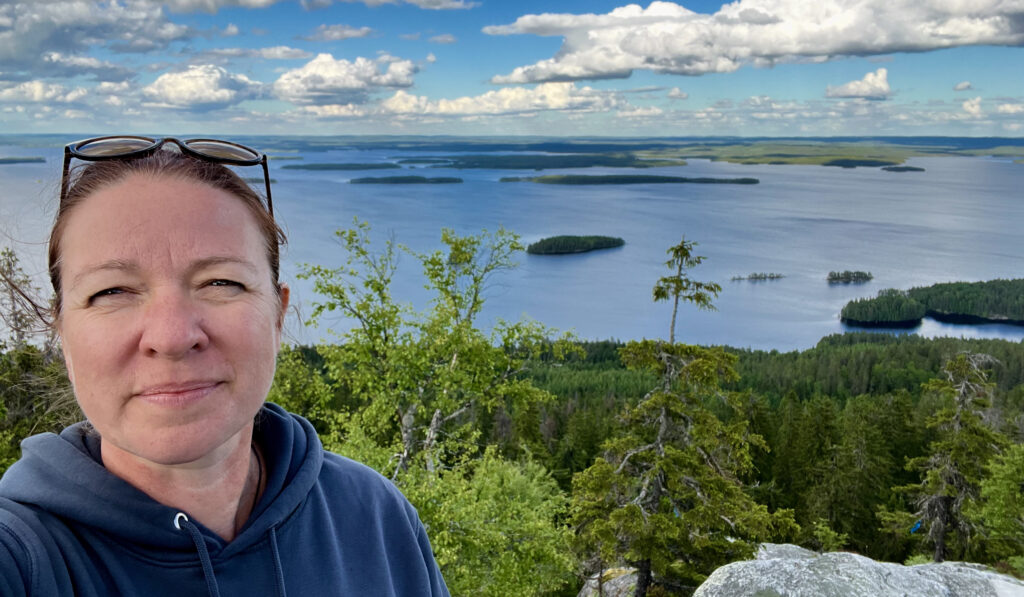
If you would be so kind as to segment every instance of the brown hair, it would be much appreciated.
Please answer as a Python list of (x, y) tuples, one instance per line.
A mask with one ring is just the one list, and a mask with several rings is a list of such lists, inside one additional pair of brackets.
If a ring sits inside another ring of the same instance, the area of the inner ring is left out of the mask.
[(274, 288), (280, 291), (279, 280), (280, 245), (286, 242), (285, 234), (265, 206), (263, 198), (232, 170), (223, 165), (195, 158), (164, 148), (144, 158), (90, 162), (72, 169), (67, 183), (68, 190), (58, 209), (50, 235), (48, 256), (49, 274), (54, 293), (52, 316), (54, 324), (59, 317), (62, 306), (60, 270), (61, 260), (61, 238), (69, 216), (75, 207), (100, 190), (113, 185), (133, 175), (166, 176), (198, 182), (229, 193), (242, 201), (255, 218), (265, 242)]

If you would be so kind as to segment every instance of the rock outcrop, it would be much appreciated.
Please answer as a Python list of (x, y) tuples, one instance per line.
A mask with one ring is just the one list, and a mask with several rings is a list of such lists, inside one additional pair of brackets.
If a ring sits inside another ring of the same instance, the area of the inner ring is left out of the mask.
[(1024, 582), (992, 571), (981, 565), (957, 562), (908, 566), (876, 561), (853, 553), (839, 552), (820, 554), (792, 545), (763, 544), (754, 560), (735, 562), (717, 569), (697, 590), (694, 597), (1024, 597)]
[[(612, 568), (604, 571), (600, 597), (630, 597), (634, 596), (637, 579), (636, 569), (630, 568)], [(578, 594), (578, 597), (598, 597), (598, 584), (596, 575), (589, 578)]]

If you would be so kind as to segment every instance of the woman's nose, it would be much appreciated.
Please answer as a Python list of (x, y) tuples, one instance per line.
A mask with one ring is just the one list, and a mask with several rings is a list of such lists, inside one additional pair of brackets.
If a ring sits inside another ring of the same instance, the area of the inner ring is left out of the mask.
[(156, 292), (150, 299), (144, 310), (140, 348), (146, 355), (176, 359), (184, 357), (193, 351), (201, 351), (208, 345), (209, 339), (205, 331), (200, 310), (193, 299), (185, 292), (171, 291)]

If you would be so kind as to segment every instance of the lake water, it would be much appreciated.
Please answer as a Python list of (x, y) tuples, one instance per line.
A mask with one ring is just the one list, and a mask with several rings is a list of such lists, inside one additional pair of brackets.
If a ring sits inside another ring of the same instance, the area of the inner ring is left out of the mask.
[[(640, 174), (759, 178), (759, 185), (706, 185), (688, 184), (569, 186), (497, 182), (503, 176), (531, 176), (534, 172), (429, 168), (365, 171), (313, 171), (280, 169), (293, 161), (272, 161), (275, 211), (290, 236), (281, 271), (306, 314), (316, 297), (309, 283), (294, 279), (301, 262), (337, 266), (344, 258), (332, 232), (359, 218), (369, 222), (378, 241), (390, 237), (421, 252), (439, 248), (442, 227), (470, 235), (502, 226), (519, 234), (526, 243), (559, 234), (599, 234), (623, 237), (625, 247), (571, 256), (521, 256), (519, 268), (498, 276), (489, 291), (481, 323), (527, 317), (587, 339), (668, 337), (671, 306), (651, 301), (651, 288), (659, 277), (668, 274), (665, 251), (685, 235), (707, 259), (690, 277), (723, 285), (713, 313), (682, 305), (676, 338), (692, 343), (786, 350), (810, 348), (824, 335), (845, 331), (837, 316), (848, 299), (874, 295), (882, 288), (906, 288), (948, 281), (1024, 277), (1024, 165), (993, 158), (940, 157), (910, 159), (908, 165), (926, 168), (926, 172), (893, 173), (874, 168), (841, 169), (816, 166), (741, 165), (692, 159), (687, 166), (638, 170)], [(54, 207), (61, 149), (0, 145), (0, 157), (43, 155), (46, 164), (0, 165), (0, 239), (0, 245), (14, 244), (34, 274), (42, 273), (45, 233)], [(958, 326), (926, 320), (916, 334), (1024, 339), (1024, 328), (1004, 325)], [(342, 149), (299, 153), (308, 162), (382, 162), (401, 157), (423, 157), (414, 151)], [(422, 309), (429, 299), (415, 259), (403, 257), (393, 295)], [(351, 177), (396, 175), (461, 176), (463, 184), (421, 185), (349, 185)], [(830, 285), (824, 280), (830, 269), (872, 271), (875, 280), (863, 285)], [(298, 342), (315, 341), (327, 332), (289, 324), (289, 337)], [(778, 272), (784, 279), (759, 282), (729, 280), (753, 272)], [(631, 173), (628, 169), (545, 170), (544, 173)], [(351, 322), (335, 320), (329, 325), (339, 331)]]

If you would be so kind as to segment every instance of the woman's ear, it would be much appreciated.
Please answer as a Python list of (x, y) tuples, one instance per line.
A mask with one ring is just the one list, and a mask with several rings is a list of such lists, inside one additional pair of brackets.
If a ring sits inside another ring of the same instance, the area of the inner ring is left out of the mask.
[(277, 323), (278, 331), (281, 331), (290, 300), (290, 287), (285, 283), (279, 283), (278, 287), (278, 291), (280, 306), (280, 310)]

